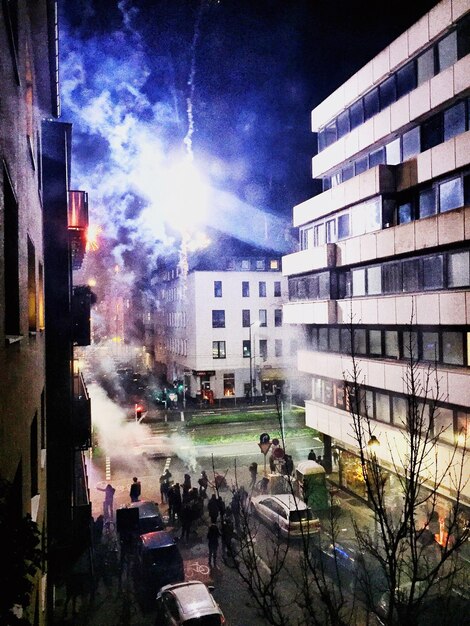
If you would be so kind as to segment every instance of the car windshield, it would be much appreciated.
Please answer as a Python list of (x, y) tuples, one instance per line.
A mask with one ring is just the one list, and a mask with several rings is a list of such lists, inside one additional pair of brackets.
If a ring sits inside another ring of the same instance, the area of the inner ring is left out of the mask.
[(221, 619), (219, 614), (212, 615), (208, 615), (190, 619), (184, 622), (184, 626), (221, 626)]
[(305, 509), (303, 510), (294, 510), (290, 512), (289, 518), (290, 522), (294, 522), (293, 523), (302, 521), (313, 520), (314, 518), (311, 509)]

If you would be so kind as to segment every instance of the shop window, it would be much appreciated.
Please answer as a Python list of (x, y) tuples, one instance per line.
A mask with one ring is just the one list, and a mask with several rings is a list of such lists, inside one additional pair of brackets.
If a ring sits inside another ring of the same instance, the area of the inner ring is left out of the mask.
[(281, 282), (279, 281), (274, 281), (274, 297), (281, 297)]
[(421, 219), (436, 214), (437, 210), (436, 200), (435, 196), (435, 192), (433, 188), (429, 187), (421, 190), (418, 196), (418, 202), (419, 218)]
[(454, 64), (457, 60), (457, 32), (453, 31), (437, 44), (438, 60), (438, 71), (440, 72)]
[(391, 423), (390, 397), (388, 394), (384, 394), (379, 392), (375, 392), (375, 418), (379, 421), (387, 423)]
[(425, 52), (417, 58), (417, 80), (418, 86), (424, 82), (430, 80), (434, 76), (435, 72), (435, 57), (434, 48), (431, 48)]
[(250, 340), (243, 340), (242, 348), (243, 358), (250, 358), (251, 356), (251, 344)]
[(338, 233), (338, 239), (341, 240), (350, 236), (350, 223), (349, 214), (347, 213), (339, 216), (337, 221)]
[(447, 266), (448, 276), (448, 287), (461, 287), (468, 286), (470, 282), (469, 251), (453, 253), (448, 254), (448, 262)]
[(337, 126), (337, 133), (338, 139), (349, 133), (350, 129), (349, 115), (349, 111), (347, 110), (338, 115), (336, 122)]
[(423, 290), (442, 289), (444, 286), (444, 270), (443, 255), (434, 255), (436, 256), (426, 257), (423, 258)]
[(259, 342), (259, 351), (260, 357), (264, 360), (266, 360), (268, 356), (267, 340), (265, 339), (260, 339)]
[(264, 281), (259, 281), (259, 297), (266, 297), (266, 282)]
[(379, 91), (377, 87), (370, 92), (364, 96), (364, 118), (365, 120), (369, 119), (378, 113), (380, 109), (379, 100)]
[(423, 152), (443, 142), (443, 118), (441, 114), (438, 114), (425, 121), (421, 125), (421, 148)]
[(420, 153), (421, 151), (420, 130), (419, 126), (418, 126), (403, 134), (402, 139), (402, 158), (403, 162), (404, 162)]
[(399, 359), (399, 346), (398, 331), (388, 331), (386, 330), (384, 334), (385, 336), (385, 356), (390, 358)]
[(439, 341), (439, 334), (436, 332), (422, 332), (422, 357), (424, 361), (440, 362)]
[(250, 327), (250, 322), (251, 324), (250, 317), (250, 310), (242, 310), (242, 327)]
[(395, 75), (393, 75), (380, 84), (379, 89), (380, 106), (381, 110), (382, 110), (389, 106), (396, 101), (397, 97)]
[(369, 295), (376, 294), (380, 294), (382, 291), (382, 285), (381, 278), (382, 270), (381, 266), (375, 266), (373, 267), (367, 268), (367, 292)]
[(225, 310), (212, 310), (212, 327), (215, 328), (225, 328)]
[(463, 187), (461, 178), (456, 178), (451, 180), (444, 182), (439, 185), (439, 202), (440, 212), (445, 212), (463, 206)]
[(371, 355), (377, 356), (382, 354), (382, 334), (380, 330), (368, 330), (369, 338), (369, 351)]
[(416, 88), (417, 78), (415, 62), (412, 61), (396, 72), (396, 76), (397, 82), (397, 98), (400, 98)]
[(226, 358), (226, 354), (225, 341), (213, 341), (212, 344), (212, 355), (214, 359), (222, 359)]
[(282, 325), (282, 309), (275, 309), (274, 312), (274, 323), (275, 327), (281, 327)]
[(275, 356), (278, 357), (282, 357), (283, 353), (283, 344), (282, 339), (275, 339)]
[(336, 353), (340, 352), (340, 333), (338, 328), (329, 328), (329, 350)]
[(443, 354), (443, 362), (447, 364), (464, 365), (463, 350), (463, 342), (461, 333), (453, 332), (442, 332)]
[(266, 327), (267, 325), (267, 310), (265, 309), (259, 309), (259, 317), (260, 327)]
[(222, 281), (214, 281), (214, 297), (222, 297)]
[(421, 283), (421, 266), (420, 259), (413, 259), (402, 262), (403, 278), (403, 292), (414, 292), (419, 291)]
[(249, 283), (248, 281), (242, 281), (242, 297), (249, 297), (250, 294)]
[(350, 111), (350, 126), (352, 130), (364, 122), (364, 109), (363, 102), (364, 101), (360, 100), (352, 105), (351, 104)]
[(444, 111), (443, 115), (444, 133), (444, 141), (464, 132), (465, 132), (466, 122), (466, 117), (465, 102), (462, 101)]
[(234, 396), (235, 394), (235, 377), (234, 373), (227, 373), (223, 375), (224, 392), (224, 396)]

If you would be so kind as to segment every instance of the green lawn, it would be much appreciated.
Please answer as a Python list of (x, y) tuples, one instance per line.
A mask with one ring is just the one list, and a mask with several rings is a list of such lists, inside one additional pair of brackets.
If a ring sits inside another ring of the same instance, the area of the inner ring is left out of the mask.
[[(278, 423), (279, 419), (275, 408), (271, 408), (258, 411), (245, 411), (206, 415), (193, 415), (191, 423), (195, 425), (204, 425), (240, 422), (251, 422), (271, 420)], [(305, 410), (301, 408), (295, 408), (284, 412), (284, 418), (286, 421), (290, 418), (298, 418), (304, 416)]]
[[(198, 435), (197, 432), (192, 432), (190, 436), (195, 445), (201, 445), (220, 444), (234, 442), (241, 442), (253, 441), (253, 433), (238, 433), (208, 436), (204, 434)], [(317, 433), (313, 429), (307, 428), (299, 428), (295, 429), (287, 428), (285, 436), (287, 443), (293, 438), (308, 436), (310, 437), (315, 435)], [(281, 434), (279, 429), (270, 429), (271, 440), (275, 438), (281, 439)]]

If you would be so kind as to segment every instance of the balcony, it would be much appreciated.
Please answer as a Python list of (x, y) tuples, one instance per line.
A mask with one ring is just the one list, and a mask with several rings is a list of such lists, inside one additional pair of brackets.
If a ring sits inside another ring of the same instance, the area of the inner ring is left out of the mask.
[(91, 447), (91, 402), (81, 372), (73, 375), (73, 418), (72, 427), (74, 448), (78, 450), (86, 450)]
[(289, 276), (326, 268), (330, 268), (336, 266), (336, 244), (329, 243), (322, 246), (314, 247), (287, 255), (283, 257), (283, 275)]
[(84, 257), (86, 249), (86, 234), (88, 226), (88, 194), (83, 191), (69, 191), (68, 198), (69, 198), (68, 215), (68, 227), (71, 250), (72, 264), (73, 269), (76, 270), (81, 267)]

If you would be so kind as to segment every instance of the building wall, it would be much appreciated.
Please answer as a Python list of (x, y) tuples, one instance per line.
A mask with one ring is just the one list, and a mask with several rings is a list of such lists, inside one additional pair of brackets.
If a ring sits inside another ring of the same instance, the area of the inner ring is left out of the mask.
[[(470, 396), (467, 391), (470, 360), (468, 304), (470, 291), (469, 221), (470, 199), (470, 1), (444, 0), (340, 87), (312, 112), (312, 129), (319, 134), (320, 150), (313, 160), (313, 176), (323, 178), (323, 192), (295, 207), (293, 221), (300, 230), (301, 250), (283, 258), (284, 273), (289, 279), (289, 301), (284, 307), (285, 323), (302, 324), (309, 337), (298, 356), (298, 370), (312, 376), (312, 393), (306, 404), (306, 424), (335, 440), (339, 447), (355, 451), (352, 423), (345, 400), (344, 380), (349, 378), (352, 366), (347, 334), (355, 333), (361, 382), (368, 391), (376, 436), (384, 443), (377, 453), (386, 467), (392, 467), (392, 457), (404, 446), (404, 430), (398, 420), (400, 401), (407, 395), (406, 338), (410, 330), (417, 333), (414, 357), (422, 360), (417, 371), (422, 399), (438, 397), (440, 409), (434, 420), (445, 426), (438, 443), (438, 468), (443, 471), (451, 458), (453, 442), (463, 443), (463, 431), (469, 426)], [(452, 499), (451, 471), (439, 491)], [(470, 487), (464, 487), (465, 502), (470, 505)], [(391, 103), (387, 104), (387, 89), (395, 89)], [(377, 97), (376, 113), (366, 107)], [(464, 475), (468, 475), (470, 460), (465, 459)], [(396, 351), (386, 343), (396, 339)], [(459, 448), (454, 465), (462, 454)]]
[[(51, 2), (28, 3), (22, 1), (11, 4), (10, 13), (5, 2), (0, 8), (0, 74), (2, 89), (0, 104), (0, 270), (0, 476), (13, 484), (14, 488), (10, 498), (11, 509), (19, 516), (30, 514), (38, 524), (45, 540), (46, 534), (46, 449), (44, 395), (45, 380), (44, 267), (41, 194), (41, 117), (58, 113), (51, 103), (55, 100), (55, 85), (50, 83), (54, 71), (49, 62), (49, 51), (53, 44), (49, 38)], [(28, 614), (31, 620), (36, 613), (39, 624), (45, 623), (46, 576), (39, 571), (34, 582)]]

